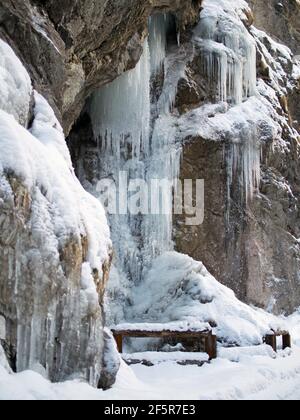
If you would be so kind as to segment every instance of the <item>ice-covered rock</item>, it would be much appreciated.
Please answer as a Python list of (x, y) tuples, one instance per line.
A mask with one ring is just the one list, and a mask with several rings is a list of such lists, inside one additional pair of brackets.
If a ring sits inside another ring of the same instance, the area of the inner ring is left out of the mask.
[[(181, 115), (179, 122), (181, 137), (186, 140), (183, 149), (180, 174), (182, 179), (205, 179), (205, 212), (204, 223), (197, 227), (185, 226), (183, 218), (177, 217), (175, 222), (176, 249), (204, 263), (213, 276), (235, 291), (240, 299), (279, 313), (292, 311), (299, 306), (299, 261), (300, 249), (297, 240), (300, 232), (299, 217), (299, 149), (298, 142), (299, 114), (297, 105), (299, 93), (299, 66), (288, 47), (279, 43), (266, 33), (255, 28), (248, 5), (243, 1), (205, 0), (199, 24), (195, 31), (195, 50), (186, 68), (184, 80), (179, 86), (176, 106)], [(257, 82), (250, 98), (243, 94), (243, 102), (234, 106), (229, 95), (220, 95), (220, 85), (223, 92), (228, 85), (229, 75), (220, 71), (237, 55), (244, 58), (249, 65), (254, 60), (245, 56), (245, 44), (241, 43), (240, 37), (256, 48)], [(210, 68), (203, 68), (203, 60), (212, 56), (219, 59), (219, 64), (212, 61)], [(207, 39), (214, 42), (216, 52), (205, 43)], [(193, 92), (193, 102), (189, 101), (188, 92)], [(218, 103), (218, 99), (226, 99), (228, 103)], [(234, 48), (233, 38), (237, 42)]]

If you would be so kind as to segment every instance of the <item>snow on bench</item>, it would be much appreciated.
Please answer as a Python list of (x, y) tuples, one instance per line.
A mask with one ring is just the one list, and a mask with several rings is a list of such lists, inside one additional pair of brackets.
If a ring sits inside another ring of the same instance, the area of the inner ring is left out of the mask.
[(181, 332), (186, 332), (190, 331), (197, 332), (207, 332), (212, 330), (212, 329), (209, 323), (199, 322), (193, 322), (191, 323), (187, 321), (178, 321), (180, 322), (158, 323), (123, 323), (116, 326), (111, 327), (112, 330), (125, 331), (139, 331), (160, 332), (164, 331)]
[(128, 365), (140, 364), (151, 367), (155, 365), (167, 362), (175, 362), (181, 365), (190, 365), (203, 366), (203, 364), (209, 362), (209, 356), (205, 353), (183, 352), (176, 351), (174, 352), (144, 352), (129, 354), (122, 354), (123, 359)]
[(132, 324), (124, 324), (118, 325), (112, 328), (111, 329), (116, 341), (120, 353), (123, 353), (123, 341), (124, 337), (135, 338), (166, 338), (182, 340), (183, 339), (192, 339), (196, 341), (204, 340), (205, 344), (205, 351), (208, 355), (210, 360), (217, 358), (217, 337), (213, 334), (211, 326), (207, 323), (202, 323), (202, 322), (190, 324), (189, 322), (174, 322), (172, 323), (160, 324), (156, 323), (152, 324), (148, 323)]

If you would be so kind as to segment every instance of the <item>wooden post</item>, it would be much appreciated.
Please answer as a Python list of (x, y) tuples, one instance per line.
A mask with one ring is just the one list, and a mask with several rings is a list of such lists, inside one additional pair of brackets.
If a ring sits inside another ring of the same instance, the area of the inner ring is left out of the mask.
[(207, 336), (205, 341), (206, 345), (206, 349), (204, 350), (208, 353), (209, 357), (209, 360), (212, 360), (217, 358), (217, 337), (211, 333)]
[(274, 351), (277, 352), (277, 338), (275, 334), (270, 334), (265, 337), (265, 343), (273, 348)]
[(117, 344), (117, 346), (119, 353), (123, 353), (123, 336), (120, 334), (115, 334), (114, 337)]
[(282, 338), (283, 344), (283, 350), (287, 348), (292, 348), (292, 346), (291, 335), (289, 334), (283, 334)]

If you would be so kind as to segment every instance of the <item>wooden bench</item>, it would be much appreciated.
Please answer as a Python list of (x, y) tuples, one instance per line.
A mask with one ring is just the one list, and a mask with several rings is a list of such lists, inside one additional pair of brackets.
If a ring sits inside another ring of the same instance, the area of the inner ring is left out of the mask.
[(178, 340), (178, 343), (185, 339), (192, 339), (197, 341), (204, 340), (205, 344), (205, 351), (209, 356), (209, 360), (217, 359), (217, 337), (212, 332), (207, 330), (203, 331), (189, 330), (184, 331), (180, 330), (176, 331), (166, 330), (155, 331), (139, 329), (132, 330), (128, 329), (126, 330), (115, 328), (117, 329), (112, 329), (112, 332), (116, 341), (119, 353), (123, 353), (123, 340), (125, 337), (130, 338), (165, 338), (174, 339)]
[(276, 353), (277, 351), (277, 337), (282, 337), (282, 346), (283, 350), (287, 348), (291, 348), (292, 346), (292, 342), (290, 333), (286, 331), (276, 331), (278, 332), (273, 331), (273, 333), (265, 336), (264, 341), (267, 345), (271, 346)]

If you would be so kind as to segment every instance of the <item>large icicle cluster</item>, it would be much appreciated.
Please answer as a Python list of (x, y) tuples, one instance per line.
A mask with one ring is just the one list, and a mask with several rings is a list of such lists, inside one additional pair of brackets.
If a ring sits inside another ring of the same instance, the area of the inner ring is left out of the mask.
[[(119, 159), (126, 148), (130, 150), (132, 157), (139, 158), (140, 152), (147, 154), (149, 147), (150, 115), (150, 58), (148, 42), (145, 42), (143, 54), (135, 69), (124, 74), (112, 83), (104, 87), (93, 95), (90, 106), (90, 114), (92, 121), (95, 136), (98, 140), (104, 153), (108, 153)], [(130, 158), (129, 153), (125, 153), (127, 159)]]
[(226, 10), (223, 3), (216, 0), (204, 1), (204, 9), (201, 15), (200, 22), (195, 31), (195, 41), (201, 47), (202, 51), (203, 69), (207, 75), (208, 79), (213, 87), (217, 82), (217, 98), (221, 101), (230, 102), (234, 104), (239, 104), (245, 99), (255, 94), (256, 90), (256, 47), (253, 39), (243, 24), (232, 4), (229, 8), (226, 3)]
[[(226, 102), (234, 106), (239, 105), (250, 97), (257, 94), (256, 81), (256, 43), (241, 19), (242, 11), (248, 9), (247, 4), (242, 1), (214, 0), (204, 1), (200, 22), (195, 31), (194, 43), (201, 51), (201, 58), (203, 69), (211, 87), (211, 93), (217, 101)], [(241, 203), (247, 203), (252, 197), (255, 190), (259, 187), (260, 177), (260, 146), (256, 130), (250, 123), (246, 123), (238, 132), (238, 137), (229, 139), (229, 146), (225, 153), (228, 176), (228, 210), (226, 214), (230, 213), (231, 191), (234, 185), (241, 186), (239, 194)]]
[(148, 42), (151, 53), (150, 55), (151, 67), (151, 73), (154, 74), (158, 72), (161, 68), (164, 62), (166, 56), (167, 48), (167, 35), (168, 27), (170, 23), (170, 18), (168, 14), (157, 14), (150, 17), (149, 20), (149, 33)]
[[(126, 187), (131, 180), (141, 179), (151, 185), (151, 180), (172, 180), (178, 176), (180, 152), (175, 146), (175, 132), (169, 117), (170, 97), (175, 98), (175, 87), (171, 97), (169, 93), (170, 87), (164, 86), (159, 104), (151, 104), (151, 80), (160, 76), (161, 72), (168, 71), (164, 64), (167, 52), (167, 36), (170, 20), (169, 15), (155, 14), (149, 20), (149, 36), (144, 45), (144, 52), (136, 68), (126, 73), (112, 83), (99, 90), (91, 99), (89, 107), (94, 133), (98, 143), (98, 152), (99, 168), (98, 179), (111, 178), (118, 184), (120, 172), (126, 172)], [(124, 214), (114, 214), (110, 216), (110, 221), (116, 254), (117, 277), (121, 277), (136, 283), (141, 280), (144, 270), (148, 268), (154, 258), (167, 249), (172, 249), (172, 210), (168, 214), (158, 215), (144, 214), (140, 215)], [(153, 106), (157, 108), (159, 116), (156, 120), (151, 111)], [(97, 196), (95, 185), (86, 186)], [(172, 209), (172, 193), (167, 207)], [(83, 173), (80, 178), (85, 178)]]

